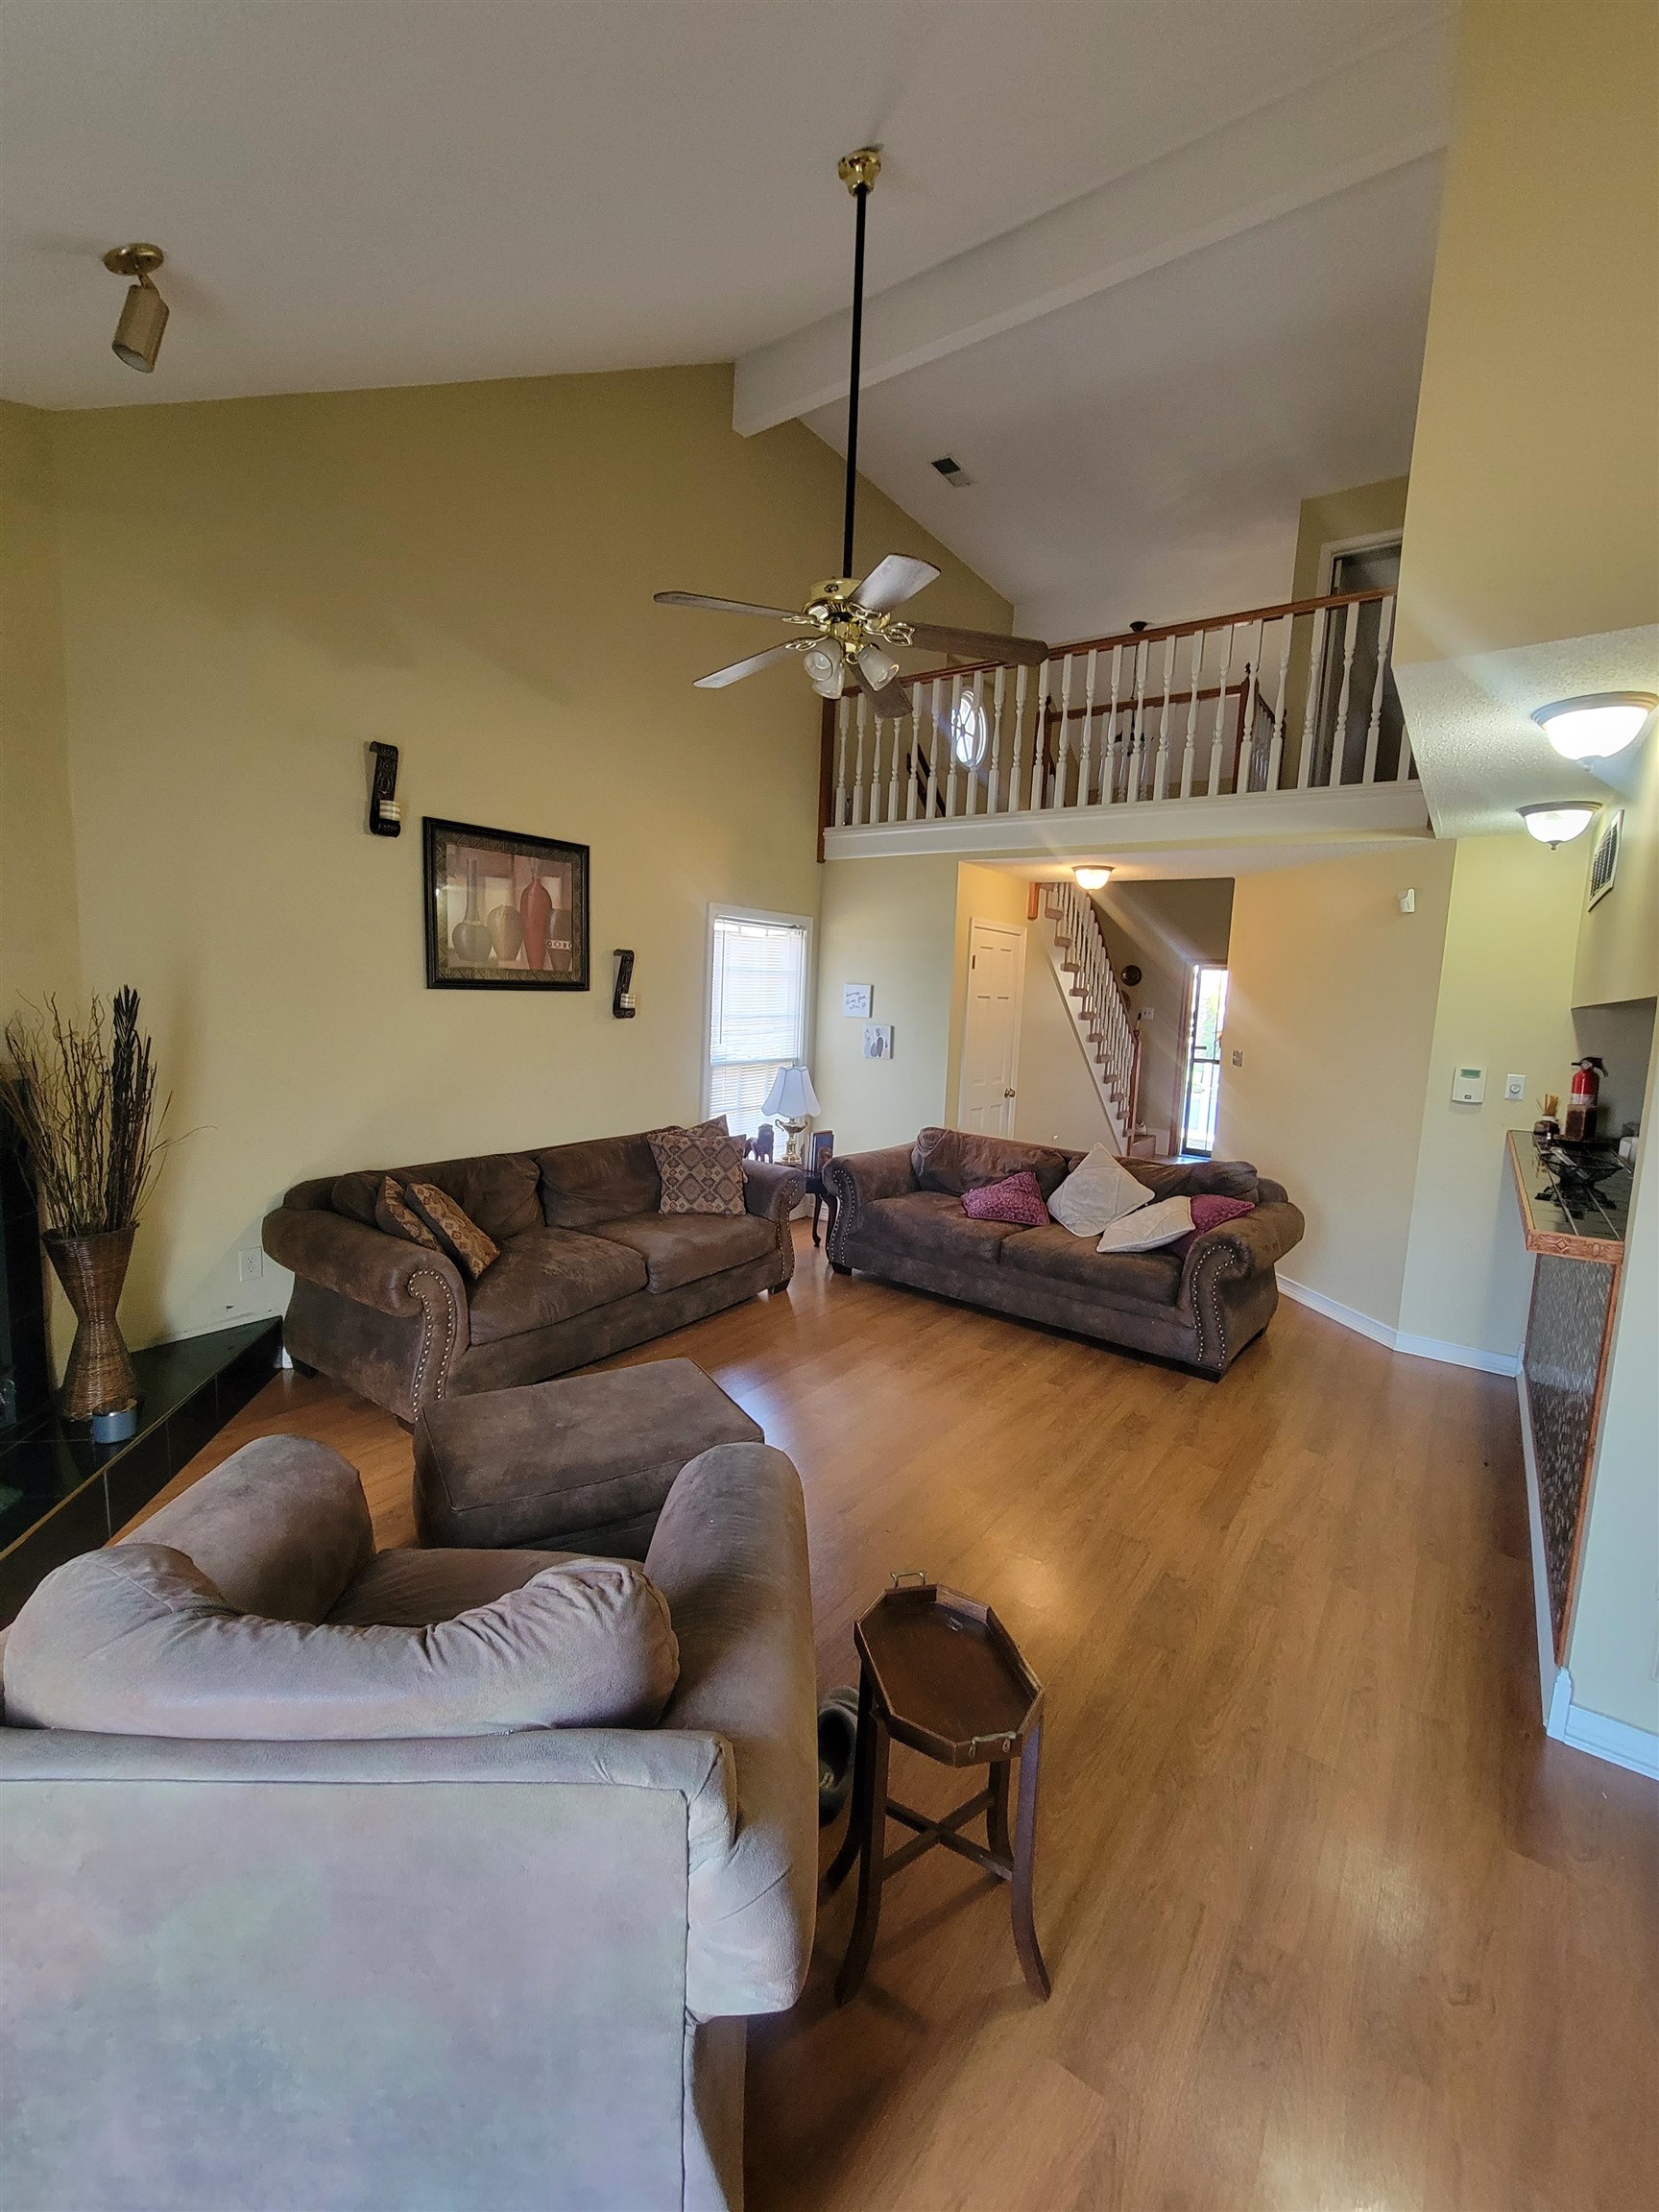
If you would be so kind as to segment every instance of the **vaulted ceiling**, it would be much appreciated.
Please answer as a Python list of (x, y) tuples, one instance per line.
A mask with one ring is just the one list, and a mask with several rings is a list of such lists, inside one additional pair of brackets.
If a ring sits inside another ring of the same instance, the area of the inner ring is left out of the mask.
[[(1138, 613), (1164, 619), (1286, 569), (1298, 498), (1407, 466), (1445, 132), (1448, 0), (0, 0), (0, 393), (53, 408), (736, 360), (739, 428), (802, 415), (834, 444), (841, 434), (851, 213), (834, 159), (865, 139), (884, 147), (870, 246), (872, 382), (865, 420), (867, 471), (1056, 636)], [(135, 378), (108, 351), (120, 283), (99, 265), (106, 247), (140, 236), (162, 244), (173, 321), (156, 375)], [(927, 465), (950, 449), (977, 481), (955, 493)]]

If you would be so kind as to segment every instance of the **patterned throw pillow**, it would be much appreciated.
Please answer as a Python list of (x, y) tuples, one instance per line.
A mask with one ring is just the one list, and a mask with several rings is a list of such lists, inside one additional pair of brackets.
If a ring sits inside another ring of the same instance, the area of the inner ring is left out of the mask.
[(996, 1183), (973, 1188), (961, 1194), (963, 1212), (972, 1218), (1024, 1227), (1038, 1227), (1049, 1224), (1050, 1216), (1035, 1174), (1030, 1169), (1019, 1171)]
[(1193, 1229), (1170, 1249), (1183, 1258), (1198, 1235), (1255, 1210), (1254, 1205), (1249, 1201), (1214, 1193), (1199, 1193), (1190, 1199)]
[(480, 1229), (452, 1198), (433, 1184), (421, 1182), (406, 1186), (405, 1200), (432, 1235), (439, 1249), (455, 1262), (470, 1279), (476, 1280), (499, 1255), (499, 1247)]
[(440, 1249), (437, 1238), (405, 1201), (403, 1188), (389, 1175), (381, 1181), (374, 1204), (375, 1224), (383, 1231), (429, 1249)]
[(665, 1214), (693, 1214), (740, 1215), (746, 1212), (742, 1141), (705, 1127), (697, 1129), (664, 1128), (646, 1134), (662, 1185), (659, 1211)]

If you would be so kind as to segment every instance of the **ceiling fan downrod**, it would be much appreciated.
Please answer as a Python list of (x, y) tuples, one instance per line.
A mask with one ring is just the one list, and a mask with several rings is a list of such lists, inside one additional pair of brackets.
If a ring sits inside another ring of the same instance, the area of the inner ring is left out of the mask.
[(879, 149), (866, 146), (841, 158), (837, 171), (855, 202), (855, 228), (843, 545), (841, 577), (854, 577), (854, 553), (867, 203), (881, 166)]

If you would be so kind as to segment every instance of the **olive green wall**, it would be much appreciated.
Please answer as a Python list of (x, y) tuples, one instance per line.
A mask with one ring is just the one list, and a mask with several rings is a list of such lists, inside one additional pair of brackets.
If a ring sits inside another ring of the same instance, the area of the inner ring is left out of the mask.
[[(258, 1246), (260, 1216), (289, 1182), (331, 1169), (585, 1136), (694, 1116), (699, 1109), (709, 902), (815, 914), (819, 702), (788, 666), (719, 694), (695, 691), (692, 678), (774, 637), (756, 623), (653, 607), (652, 589), (675, 586), (793, 604), (837, 561), (841, 463), (800, 424), (741, 440), (731, 429), (730, 370), (713, 368), (60, 414), (0, 424), (14, 451), (51, 454), (83, 978), (89, 988), (137, 985), (187, 1142), (174, 1155), (140, 1236), (123, 1318), (135, 1344), (281, 1307), (285, 1280), (238, 1281), (237, 1253)], [(576, 840), (592, 847), (592, 991), (568, 995), (425, 989), (420, 825), (424, 813)], [(860, 554), (913, 550), (946, 569), (926, 604), (940, 618), (1005, 628), (1007, 605), (868, 486), (861, 500)], [(391, 842), (367, 835), (365, 745), (376, 737), (401, 746), (405, 834)], [(611, 953), (636, 949), (638, 1019), (611, 1019)], [(8, 877), (51, 809), (6, 829)]]

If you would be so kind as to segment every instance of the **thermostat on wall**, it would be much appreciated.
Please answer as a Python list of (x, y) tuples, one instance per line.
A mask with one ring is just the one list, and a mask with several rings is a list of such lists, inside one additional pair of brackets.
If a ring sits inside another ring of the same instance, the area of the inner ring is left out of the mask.
[(1477, 1104), (1484, 1101), (1485, 1070), (1480, 1067), (1459, 1066), (1455, 1071), (1452, 1093), (1452, 1102)]

